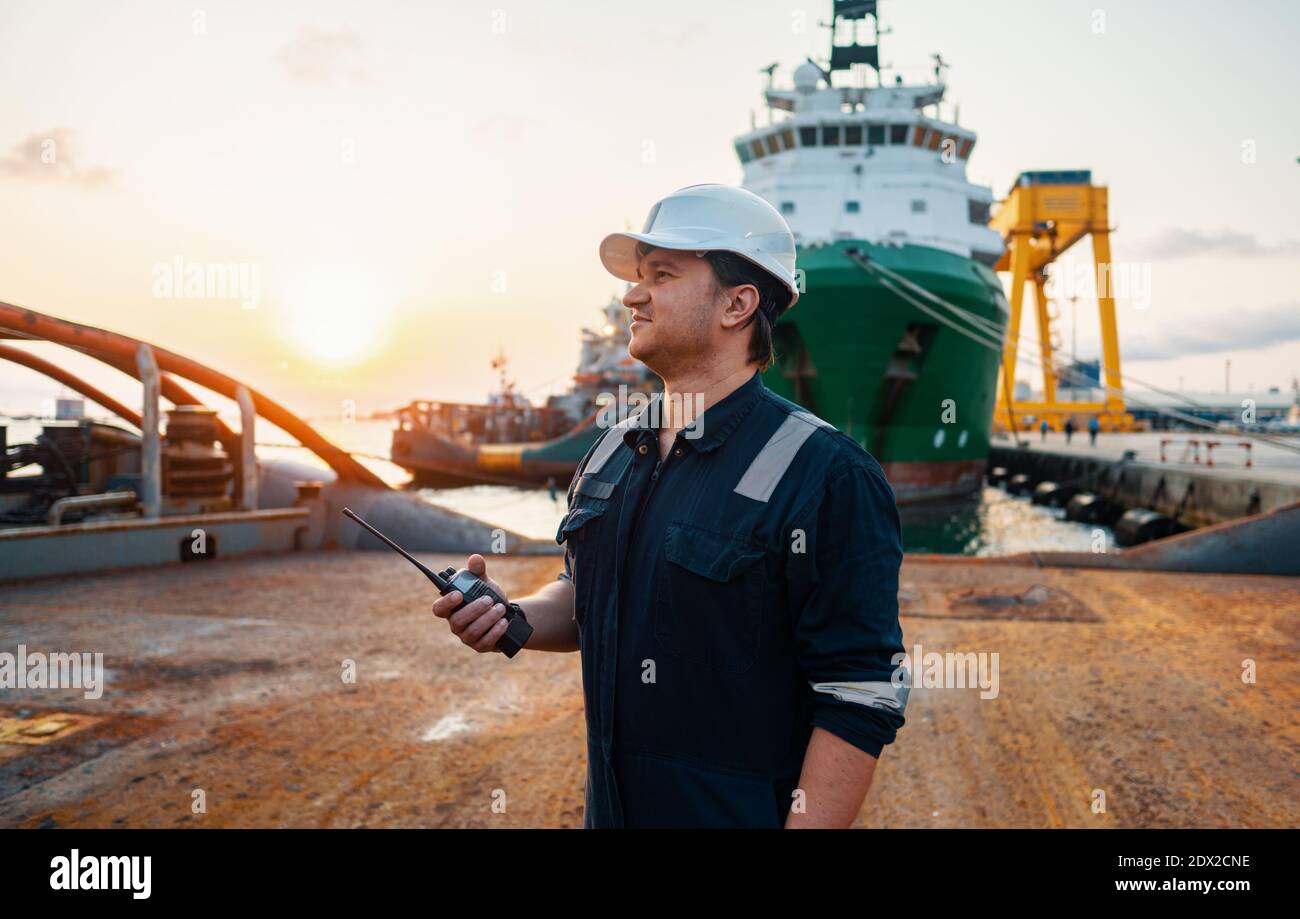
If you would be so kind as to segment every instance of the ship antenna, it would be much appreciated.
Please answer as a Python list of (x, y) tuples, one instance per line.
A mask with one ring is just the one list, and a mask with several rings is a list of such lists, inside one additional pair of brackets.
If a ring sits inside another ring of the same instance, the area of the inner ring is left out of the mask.
[[(935, 84), (939, 86), (943, 85), (943, 73), (949, 66), (938, 52), (931, 55), (934, 62), (934, 70)], [(936, 101), (934, 105), (936, 119), (942, 117), (940, 106), (940, 102)]]
[(759, 72), (765, 74), (767, 79), (764, 96), (766, 102), (768, 125), (773, 124), (773, 114), (771, 102), (767, 94), (773, 87), (774, 83), (774, 72), (777, 67), (779, 62), (774, 62), (764, 68), (760, 68)]
[(950, 66), (944, 61), (940, 53), (933, 53), (932, 57), (934, 61), (934, 73), (936, 83), (943, 83), (943, 71)]
[[(881, 37), (892, 34), (892, 28), (888, 27), (882, 27), (877, 16), (876, 25), (876, 33), (877, 47), (879, 47), (879, 42)], [(877, 68), (878, 83), (882, 88), (884, 85), (884, 73), (887, 67), (892, 67), (892, 63), (880, 63)]]
[(508, 381), (507, 376), (508, 361), (503, 348), (499, 346), (499, 355), (491, 360), (491, 367), (499, 371), (499, 378), (500, 392), (507, 393), (513, 388), (513, 384)]
[[(877, 0), (832, 0), (832, 19), (828, 26), (831, 31), (831, 55), (829, 71), (850, 70), (857, 65), (865, 65), (877, 73), (877, 83), (883, 87), (880, 68), (878, 40), (882, 34), (877, 15)], [(842, 45), (834, 44), (838, 23), (842, 20), (853, 23), (850, 43)], [(871, 44), (859, 43), (857, 24), (870, 18), (875, 32)]]

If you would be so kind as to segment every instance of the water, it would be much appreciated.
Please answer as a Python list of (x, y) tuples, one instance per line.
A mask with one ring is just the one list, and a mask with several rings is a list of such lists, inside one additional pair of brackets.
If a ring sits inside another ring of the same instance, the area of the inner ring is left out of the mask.
[[(1108, 529), (1065, 521), (1063, 510), (1033, 505), (1028, 498), (1013, 497), (998, 489), (985, 487), (981, 493), (963, 501), (906, 505), (901, 510), (903, 540), (905, 551), (978, 556), (1001, 555), (1040, 550), (1094, 551), (1094, 532), (1100, 530), (1108, 550), (1114, 546), (1112, 533)], [(554, 502), (544, 489), (535, 491), (496, 486), (477, 486), (463, 489), (421, 490), (421, 495), (432, 502), (536, 538), (553, 539), (565, 510), (565, 487), (561, 487)]]
[[(1095, 532), (1100, 528), (1107, 550), (1114, 546), (1111, 530), (1064, 520), (1064, 510), (1036, 506), (1027, 498), (1010, 496), (1000, 489), (988, 487), (964, 500), (907, 505), (900, 509), (905, 551), (978, 556), (1002, 555), (1031, 551), (1097, 551)], [(559, 482), (554, 501), (545, 489), (526, 489), (489, 485), (452, 489), (422, 489), (418, 492), (428, 501), (534, 538), (552, 540), (567, 509), (565, 503), (568, 481)], [(389, 423), (359, 422), (323, 432), (351, 448), (381, 456), (388, 452)], [(385, 469), (371, 461), (370, 467), (395, 486), (410, 478), (396, 466)], [(375, 441), (379, 432), (365, 430), (365, 425), (382, 425), (382, 444)], [(367, 446), (352, 446), (366, 437)]]
[(900, 508), (905, 551), (978, 556), (1004, 555), (1032, 551), (1098, 551), (1102, 539), (1107, 552), (1115, 546), (1113, 532), (1107, 528), (1064, 520), (1064, 510), (1035, 505), (1026, 497), (1014, 497), (997, 488), (984, 487), (981, 492), (963, 501), (910, 505)]
[[(1028, 551), (1096, 551), (1093, 534), (1100, 528), (1066, 521), (1062, 510), (1035, 506), (1027, 498), (1013, 497), (1000, 490), (988, 487), (967, 499), (953, 502), (932, 502), (901, 507), (903, 538), (905, 551), (978, 556), (1002, 555)], [(545, 488), (528, 489), (489, 485), (452, 489), (419, 489), (419, 495), (428, 501), (533, 538), (553, 540), (564, 512), (567, 481), (559, 483), (554, 500)], [(392, 421), (352, 421), (314, 419), (312, 424), (323, 436), (359, 455), (359, 459), (392, 486), (400, 487), (410, 480), (406, 471), (382, 458), (388, 453)], [(299, 447), (258, 446), (262, 458), (286, 457), (301, 461), (315, 461), (311, 454)], [(10, 422), (9, 445), (31, 440), (39, 431), (39, 422)], [(259, 427), (259, 443), (289, 443), (287, 436)], [(1114, 545), (1112, 532), (1102, 528), (1107, 550)]]

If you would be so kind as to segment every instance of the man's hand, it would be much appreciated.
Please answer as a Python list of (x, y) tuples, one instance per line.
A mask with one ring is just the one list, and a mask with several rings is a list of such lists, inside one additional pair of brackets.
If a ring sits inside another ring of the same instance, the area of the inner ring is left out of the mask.
[[(508, 622), (504, 617), (507, 608), (502, 604), (493, 605), (491, 597), (485, 596), (457, 610), (463, 596), (459, 591), (453, 590), (432, 603), (432, 612), (440, 618), (446, 619), (453, 634), (459, 636), (462, 642), (480, 653), (497, 651), (496, 644), (505, 632)], [(468, 557), (466, 566), (470, 572), (482, 580), (499, 596), (506, 597), (505, 593), (496, 582), (486, 577), (486, 560), (478, 553)]]

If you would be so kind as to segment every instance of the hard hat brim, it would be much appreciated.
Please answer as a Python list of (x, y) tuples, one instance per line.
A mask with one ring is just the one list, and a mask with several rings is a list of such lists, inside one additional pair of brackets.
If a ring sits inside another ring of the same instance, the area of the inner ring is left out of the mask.
[(600, 259), (608, 272), (619, 279), (635, 284), (641, 280), (637, 275), (639, 261), (636, 250), (638, 244), (643, 243), (659, 248), (684, 251), (695, 250), (705, 250), (709, 247), (696, 239), (673, 233), (641, 233), (623, 232), (610, 234), (602, 240), (599, 250)]
[[(637, 244), (644, 243), (659, 248), (683, 251), (731, 251), (753, 262), (749, 254), (730, 246), (711, 245), (710, 240), (671, 232), (648, 233), (618, 232), (607, 235), (600, 244), (599, 255), (602, 263), (608, 272), (615, 277), (633, 284), (639, 283), (642, 279), (638, 275), (639, 259), (636, 252)], [(799, 297), (799, 291), (794, 285), (774, 275), (791, 294), (791, 300), (786, 309), (792, 308)], [(760, 269), (770, 272), (765, 266), (755, 262)], [(711, 239), (718, 240), (716, 234)]]

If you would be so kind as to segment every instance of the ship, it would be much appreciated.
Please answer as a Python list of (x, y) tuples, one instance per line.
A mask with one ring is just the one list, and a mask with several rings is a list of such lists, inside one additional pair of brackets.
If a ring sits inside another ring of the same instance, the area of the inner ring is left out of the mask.
[[(764, 384), (850, 435), (879, 460), (900, 503), (962, 496), (978, 490), (988, 455), (1000, 354), (966, 334), (945, 310), (962, 310), (1002, 340), (1010, 309), (994, 266), (1004, 253), (1004, 238), (989, 226), (993, 190), (967, 180), (966, 167), (976, 143), (976, 132), (941, 114), (945, 93), (943, 58), (936, 55), (933, 81), (911, 86), (898, 75), (887, 82), (879, 58), (877, 2), (834, 0), (828, 59), (799, 64), (787, 89), (775, 86), (776, 65), (765, 68), (767, 123), (733, 139), (745, 186), (780, 211), (795, 235), (801, 299), (773, 328), (775, 362), (764, 374)], [(407, 407), (393, 436), (393, 461), (413, 471), (421, 484), (567, 480), (596, 435), (592, 418), (595, 390), (611, 383), (601, 378), (598, 386), (579, 385), (563, 405), (576, 428), (551, 439), (548, 431), (566, 415), (519, 404), (503, 392), (494, 404), (475, 406), (420, 402)], [(614, 301), (606, 311), (607, 323), (621, 330), (603, 340), (616, 366), (640, 365), (626, 356), (625, 310)]]
[(567, 484), (581, 459), (600, 435), (602, 412), (616, 413), (634, 392), (649, 397), (659, 386), (647, 368), (628, 354), (630, 312), (613, 297), (601, 310), (602, 322), (595, 328), (581, 329), (581, 352), (570, 388), (535, 407), (508, 377), (506, 355), (500, 353), (491, 363), (499, 375), (498, 388), (481, 404), (417, 400), (397, 410), (390, 451), (391, 460), (412, 474), (413, 486), (437, 488), (484, 484), (532, 486)]
[(774, 329), (775, 364), (764, 374), (764, 384), (852, 436), (880, 462), (900, 502), (956, 497), (979, 489), (988, 452), (1000, 355), (954, 328), (932, 297), (987, 320), (1003, 336), (1009, 310), (1001, 283), (992, 268), (1005, 249), (1001, 235), (989, 227), (993, 191), (967, 180), (966, 167), (977, 141), (973, 130), (940, 116), (946, 64), (936, 54), (933, 81), (910, 86), (898, 75), (887, 81), (879, 59), (877, 3), (834, 0), (829, 61), (807, 60), (794, 69), (790, 88), (775, 88), (771, 67), (764, 96), (770, 122), (734, 139), (746, 187), (780, 210), (794, 234), (804, 293)]

